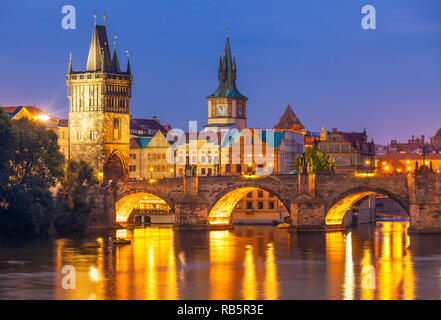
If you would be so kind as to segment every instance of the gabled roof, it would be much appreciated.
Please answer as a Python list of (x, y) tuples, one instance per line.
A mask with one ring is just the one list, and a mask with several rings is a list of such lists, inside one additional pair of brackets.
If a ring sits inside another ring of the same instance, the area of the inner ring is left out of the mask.
[(291, 129), (296, 126), (298, 126), (301, 128), (305, 128), (305, 127), (301, 122), (290, 106), (289, 103), (285, 110), (275, 127), (275, 128), (280, 129)]
[(166, 135), (167, 131), (159, 122), (159, 121), (152, 119), (143, 119), (131, 118), (130, 121), (130, 129), (133, 130), (145, 130), (149, 129), (155, 131), (155, 132), (159, 130)]
[(236, 66), (235, 57), (232, 58), (231, 53), (228, 34), (227, 34), (225, 46), (222, 60), (222, 55), (219, 61), (218, 74), (219, 83), (218, 87), (214, 93), (208, 96), (208, 98), (217, 98), (221, 97), (236, 98), (241, 98), (246, 99), (248, 98), (241, 94), (237, 88), (235, 83), (236, 77)]

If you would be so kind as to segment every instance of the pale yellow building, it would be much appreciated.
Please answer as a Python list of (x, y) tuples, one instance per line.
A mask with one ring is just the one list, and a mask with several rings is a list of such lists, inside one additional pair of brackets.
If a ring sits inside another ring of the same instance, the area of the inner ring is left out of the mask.
[(130, 143), (130, 166), (129, 170), (130, 174), (130, 179), (140, 180), (149, 179), (158, 179), (174, 177), (174, 165), (170, 163), (167, 158), (167, 152), (169, 151), (170, 145), (165, 136), (159, 129), (153, 137), (132, 137)]

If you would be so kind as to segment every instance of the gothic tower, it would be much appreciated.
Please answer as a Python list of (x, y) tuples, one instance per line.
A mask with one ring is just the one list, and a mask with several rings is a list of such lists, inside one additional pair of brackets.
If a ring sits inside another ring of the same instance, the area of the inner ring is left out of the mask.
[(206, 129), (212, 129), (217, 131), (224, 128), (237, 128), (239, 131), (246, 127), (246, 103), (248, 98), (241, 94), (236, 87), (235, 81), (237, 71), (235, 57), (231, 55), (228, 32), (227, 30), (226, 42), (223, 55), (223, 58), (221, 54), (219, 61), (218, 74), (219, 84), (217, 89), (214, 93), (207, 97), (208, 101), (208, 125), (205, 126)]
[(130, 121), (129, 106), (131, 95), (132, 78), (129, 62), (126, 72), (121, 72), (114, 42), (114, 50), (111, 58), (105, 25), (95, 25), (93, 33), (85, 71), (73, 71), (71, 57), (67, 75), (67, 82), (69, 105), (69, 159), (84, 160), (90, 163), (100, 176), (108, 180), (126, 179), (128, 177), (130, 134)]

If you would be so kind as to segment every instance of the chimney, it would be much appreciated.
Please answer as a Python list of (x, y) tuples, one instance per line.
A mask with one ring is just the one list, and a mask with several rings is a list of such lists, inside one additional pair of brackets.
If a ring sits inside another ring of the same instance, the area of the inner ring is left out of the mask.
[(158, 118), (155, 116), (153, 116), (152, 119), (158, 123), (160, 123)]

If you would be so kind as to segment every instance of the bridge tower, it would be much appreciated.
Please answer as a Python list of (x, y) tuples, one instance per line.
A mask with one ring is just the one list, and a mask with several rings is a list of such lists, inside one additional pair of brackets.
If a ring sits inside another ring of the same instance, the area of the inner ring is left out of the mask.
[(246, 103), (248, 98), (241, 94), (237, 88), (235, 83), (237, 70), (236, 65), (235, 56), (232, 57), (230, 48), (228, 30), (227, 31), (226, 41), (223, 56), (221, 55), (219, 59), (218, 75), (219, 83), (218, 87), (215, 92), (207, 97), (208, 101), (208, 125), (205, 126), (206, 129), (211, 129), (217, 131), (224, 129), (237, 128), (239, 131), (246, 127)]
[(90, 163), (97, 172), (108, 180), (121, 180), (128, 177), (130, 136), (130, 120), (129, 107), (131, 95), (132, 79), (129, 61), (125, 72), (121, 71), (116, 51), (116, 41), (114, 41), (114, 50), (111, 58), (105, 25), (95, 25), (93, 32), (85, 71), (73, 71), (71, 56), (66, 79), (68, 90), (67, 94), (69, 101), (69, 159), (84, 160)]

